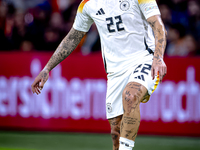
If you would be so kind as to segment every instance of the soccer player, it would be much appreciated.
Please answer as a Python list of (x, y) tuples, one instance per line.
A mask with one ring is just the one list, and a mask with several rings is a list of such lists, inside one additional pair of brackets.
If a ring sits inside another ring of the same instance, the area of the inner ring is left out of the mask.
[(73, 27), (67, 35), (62, 41), (44, 68), (36, 78), (32, 86), (32, 92), (38, 94), (40, 93), (49, 76), (49, 72), (69, 55), (74, 50), (94, 22), (96, 24), (100, 37), (101, 41), (102, 55), (104, 62), (108, 80), (107, 83), (106, 112), (111, 128), (111, 132), (113, 143), (113, 150), (130, 150), (134, 147), (134, 143), (140, 123), (140, 103), (148, 101), (151, 95), (163, 78), (167, 71), (163, 58), (166, 45), (166, 31), (162, 22), (157, 4), (155, 0), (83, 0), (79, 6)]

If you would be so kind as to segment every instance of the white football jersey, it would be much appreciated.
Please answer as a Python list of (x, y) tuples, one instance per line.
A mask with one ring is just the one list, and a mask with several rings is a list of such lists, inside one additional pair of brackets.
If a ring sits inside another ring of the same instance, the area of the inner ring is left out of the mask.
[(155, 0), (83, 0), (79, 6), (73, 27), (75, 29), (79, 31), (88, 32), (88, 31), (93, 23), (93, 21), (96, 25), (100, 36), (101, 42), (102, 55), (106, 66), (107, 72), (117, 72), (128, 68), (133, 62), (137, 61), (147, 54), (145, 42), (146, 40), (147, 46), (153, 50), (155, 49), (155, 41), (151, 27), (148, 25), (147, 20), (150, 17), (156, 15), (161, 15)]

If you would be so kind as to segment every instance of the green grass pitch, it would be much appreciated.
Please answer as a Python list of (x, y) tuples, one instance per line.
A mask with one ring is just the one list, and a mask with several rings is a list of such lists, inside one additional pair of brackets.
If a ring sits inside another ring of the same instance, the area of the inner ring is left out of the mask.
[[(18, 132), (4, 131), (0, 131), (0, 150), (112, 150), (112, 145), (111, 136), (108, 134), (100, 134), (80, 133), (76, 133), (44, 132)], [(138, 135), (136, 141), (134, 150), (200, 150), (200, 138), (183, 137), (157, 136), (150, 136)]]

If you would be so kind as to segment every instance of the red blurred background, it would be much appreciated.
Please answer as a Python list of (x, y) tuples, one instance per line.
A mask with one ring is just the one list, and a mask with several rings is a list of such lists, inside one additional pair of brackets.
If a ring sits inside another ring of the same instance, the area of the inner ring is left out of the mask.
[[(110, 127), (106, 119), (105, 108), (106, 82), (106, 73), (105, 75), (102, 59), (100, 53), (95, 53), (85, 56), (74, 53), (59, 65), (52, 70), (50, 78), (43, 89), (42, 94), (38, 96), (31, 93), (31, 85), (34, 79), (48, 60), (52, 53), (48, 52), (35, 52), (25, 53), (21, 52), (9, 53), (5, 52), (0, 54), (0, 129), (40, 130), (50, 131), (101, 132), (110, 133)], [(165, 60), (168, 67), (168, 72), (164, 80), (159, 86), (157, 90), (153, 93), (149, 102), (145, 104), (141, 104), (141, 125), (138, 133), (149, 134), (180, 135), (195, 136), (200, 136), (200, 65), (200, 58), (187, 57), (189, 58), (166, 58)]]

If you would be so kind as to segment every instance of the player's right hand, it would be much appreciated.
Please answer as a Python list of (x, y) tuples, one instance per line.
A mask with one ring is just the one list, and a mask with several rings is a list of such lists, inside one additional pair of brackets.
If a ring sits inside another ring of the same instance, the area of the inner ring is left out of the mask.
[(49, 75), (49, 71), (46, 69), (47, 70), (43, 69), (35, 79), (32, 85), (31, 84), (32, 92), (37, 94), (37, 95), (41, 93), (41, 91), (43, 88), (45, 83), (48, 79)]
[(164, 75), (165, 76), (167, 72), (167, 67), (163, 59), (164, 58), (162, 58), (158, 56), (156, 56), (158, 57), (154, 56), (151, 70), (151, 74), (153, 81), (158, 74), (159, 76), (159, 82), (161, 83), (163, 79)]

